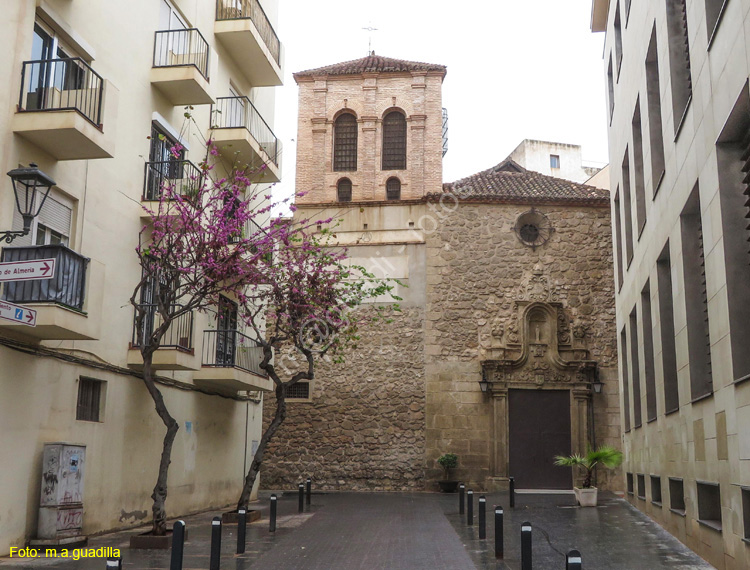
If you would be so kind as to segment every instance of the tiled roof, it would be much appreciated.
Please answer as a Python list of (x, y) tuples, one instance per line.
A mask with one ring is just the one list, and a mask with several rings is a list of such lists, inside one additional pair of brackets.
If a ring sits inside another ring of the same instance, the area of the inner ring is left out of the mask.
[(446, 66), (419, 62), (415, 62), (378, 56), (373, 53), (361, 59), (348, 61), (327, 66), (298, 72), (293, 74), (295, 78), (308, 77), (318, 75), (353, 75), (372, 72), (401, 72), (422, 71), (426, 72), (435, 71), (445, 73), (447, 69)]
[(598, 188), (526, 170), (511, 159), (507, 159), (497, 166), (451, 183), (443, 183), (443, 192), (451, 192), (461, 200), (498, 201), (513, 203), (519, 202), (532, 204), (545, 203), (580, 204), (585, 205), (609, 205), (609, 192)]

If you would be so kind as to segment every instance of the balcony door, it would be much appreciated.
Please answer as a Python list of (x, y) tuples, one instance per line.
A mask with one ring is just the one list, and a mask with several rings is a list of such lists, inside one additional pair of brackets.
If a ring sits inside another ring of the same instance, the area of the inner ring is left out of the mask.
[(37, 21), (34, 26), (31, 57), (32, 62), (26, 69), (28, 77), (26, 103), (25, 108), (31, 110), (42, 110), (50, 108), (63, 108), (70, 105), (72, 97), (74, 102), (78, 101), (75, 94), (71, 95), (70, 91), (75, 92), (85, 89), (85, 69), (82, 63), (69, 48), (62, 45), (54, 32)]
[(216, 363), (221, 366), (234, 366), (237, 334), (238, 311), (237, 304), (224, 296), (220, 296), (219, 301), (217, 319)]
[(174, 138), (156, 123), (152, 123), (150, 142), (149, 163), (147, 170), (146, 198), (150, 200), (159, 200), (164, 182), (170, 180), (181, 180), (183, 176), (184, 158), (185, 154), (184, 149), (174, 152), (172, 151), (178, 143)]

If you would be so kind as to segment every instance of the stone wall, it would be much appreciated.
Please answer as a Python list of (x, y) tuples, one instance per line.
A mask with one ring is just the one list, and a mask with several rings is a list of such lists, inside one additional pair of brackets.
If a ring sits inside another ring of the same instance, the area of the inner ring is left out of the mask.
[[(481, 361), (488, 358), (493, 340), (493, 326), (513, 326), (515, 300), (522, 298), (534, 270), (541, 271), (548, 285), (551, 299), (560, 304), (570, 326), (579, 325), (591, 359), (598, 362), (604, 392), (593, 397), (595, 444), (607, 443), (620, 447), (620, 439), (610, 213), (608, 208), (541, 206), (536, 209), (547, 216), (554, 230), (548, 243), (534, 249), (521, 243), (513, 230), (516, 218), (530, 207), (518, 205), (464, 203), (443, 219), (439, 229), (427, 237), (427, 302), (425, 332), (426, 388), (426, 486), (431, 489), (443, 473), (435, 461), (442, 453), (453, 452), (460, 456), (460, 466), (454, 475), (480, 488), (490, 474), (492, 403), (480, 392)], [(620, 488), (621, 483), (600, 469), (600, 486)]]
[[(345, 364), (323, 363), (317, 367), (312, 385), (310, 402), (289, 402), (287, 419), (269, 445), (260, 483), (267, 489), (293, 489), (306, 476), (314, 477), (316, 489), (372, 490), (378, 491), (423, 489), (424, 429), (425, 422), (423, 309), (416, 306), (392, 313), (393, 322), (369, 323), (361, 327), (359, 348), (347, 352)], [(264, 403), (264, 425), (269, 422), (275, 408), (274, 393), (266, 393)]]

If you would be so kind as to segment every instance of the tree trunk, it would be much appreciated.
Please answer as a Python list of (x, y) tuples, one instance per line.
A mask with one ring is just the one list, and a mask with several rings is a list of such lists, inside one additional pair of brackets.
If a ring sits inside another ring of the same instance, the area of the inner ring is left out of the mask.
[(590, 488), (592, 485), (592, 479), (593, 471), (588, 469), (587, 468), (585, 477), (583, 483), (583, 488)]
[(286, 416), (285, 387), (283, 384), (277, 384), (275, 391), (277, 402), (276, 408), (273, 419), (264, 433), (260, 441), (249, 470), (247, 474), (240, 498), (238, 502), (237, 509), (247, 509), (249, 504), (250, 495), (261, 466), (267, 445), (283, 422)]
[(153, 381), (152, 366), (153, 352), (142, 352), (144, 362), (143, 373), (143, 380), (154, 402), (156, 410), (167, 429), (164, 439), (157, 480), (151, 496), (153, 502), (152, 506), (153, 522), (152, 534), (162, 536), (166, 534), (166, 514), (165, 503), (167, 496), (167, 487), (168, 471), (171, 461), (171, 454), (174, 441), (179, 428), (177, 421), (170, 415), (165, 404), (162, 394)]

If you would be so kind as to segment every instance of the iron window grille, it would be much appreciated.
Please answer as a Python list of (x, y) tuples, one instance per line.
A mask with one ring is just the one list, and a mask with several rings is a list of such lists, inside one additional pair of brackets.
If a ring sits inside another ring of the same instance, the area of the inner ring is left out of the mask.
[(386, 196), (387, 200), (401, 200), (401, 182), (397, 177), (392, 177), (387, 180), (386, 187)]
[(337, 200), (340, 202), (350, 202), (352, 199), (352, 183), (350, 179), (344, 178), (339, 181), (337, 187)]
[(300, 381), (287, 387), (286, 394), (287, 399), (302, 399), (306, 400), (310, 398), (310, 382)]
[(101, 397), (103, 381), (82, 377), (79, 380), (76, 416), (76, 420), (95, 422), (100, 422), (100, 415)]
[(357, 121), (354, 114), (346, 113), (339, 116), (336, 120), (334, 126), (334, 171), (357, 171), (357, 158), (358, 130)]
[(406, 169), (407, 130), (406, 125), (406, 120), (403, 114), (397, 111), (392, 111), (385, 116), (383, 120), (383, 147), (382, 170), (402, 170)]

